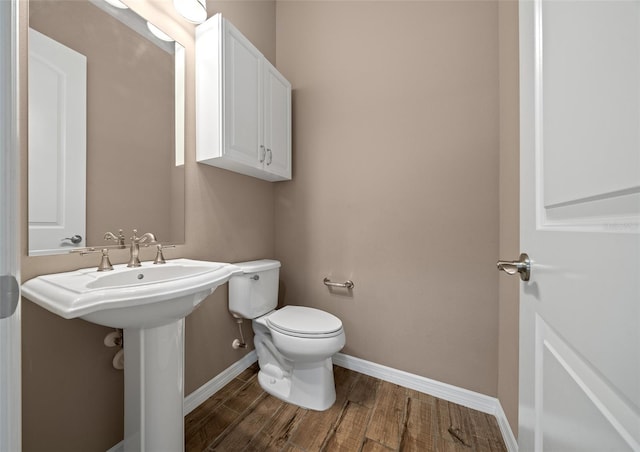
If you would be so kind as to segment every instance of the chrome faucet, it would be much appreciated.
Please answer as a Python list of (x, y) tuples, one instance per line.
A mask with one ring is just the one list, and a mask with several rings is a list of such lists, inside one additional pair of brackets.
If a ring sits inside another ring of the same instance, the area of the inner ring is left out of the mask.
[(126, 267), (140, 267), (141, 263), (139, 259), (139, 245), (147, 246), (154, 243), (157, 243), (157, 239), (153, 233), (148, 232), (139, 237), (137, 235), (137, 229), (133, 229), (133, 237), (131, 237), (130, 254), (130, 259)]

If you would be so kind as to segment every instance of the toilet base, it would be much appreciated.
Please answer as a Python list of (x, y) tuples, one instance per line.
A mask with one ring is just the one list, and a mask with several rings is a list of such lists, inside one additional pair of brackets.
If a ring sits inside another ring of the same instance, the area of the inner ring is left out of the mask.
[(295, 363), (290, 374), (284, 374), (272, 375), (276, 372), (269, 372), (269, 369), (261, 369), (258, 374), (258, 380), (261, 387), (268, 393), (286, 402), (305, 408), (318, 411), (325, 411), (334, 404), (336, 397), (332, 359), (329, 358), (319, 362), (307, 363)]

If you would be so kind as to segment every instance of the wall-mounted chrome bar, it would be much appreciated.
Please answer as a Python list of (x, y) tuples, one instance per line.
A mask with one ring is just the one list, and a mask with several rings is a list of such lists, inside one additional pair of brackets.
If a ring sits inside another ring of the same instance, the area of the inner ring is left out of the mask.
[(354, 287), (354, 283), (350, 280), (348, 280), (343, 283), (338, 283), (330, 281), (329, 278), (325, 277), (323, 281), (324, 284), (329, 287), (337, 287), (342, 288), (353, 289)]

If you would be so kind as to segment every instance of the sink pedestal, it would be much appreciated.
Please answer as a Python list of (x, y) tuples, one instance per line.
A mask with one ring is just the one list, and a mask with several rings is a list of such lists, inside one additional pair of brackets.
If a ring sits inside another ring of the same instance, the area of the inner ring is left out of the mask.
[(125, 452), (184, 451), (184, 416), (183, 412), (184, 390), (184, 318), (166, 325), (141, 329), (131, 328), (124, 328), (125, 376), (125, 429), (124, 448)]
[(232, 276), (243, 273), (240, 268), (231, 264), (183, 259), (174, 259), (161, 265), (145, 264), (140, 267), (129, 268), (123, 264), (113, 265), (113, 271), (97, 273), (95, 267), (69, 272), (39, 276), (22, 284), (22, 294), (39, 305), (66, 319), (80, 318), (96, 324), (124, 330), (125, 375), (125, 435), (124, 446), (126, 452), (179, 452), (184, 450), (184, 419), (183, 415), (184, 383), (184, 318), (189, 314), (220, 285), (226, 283)]

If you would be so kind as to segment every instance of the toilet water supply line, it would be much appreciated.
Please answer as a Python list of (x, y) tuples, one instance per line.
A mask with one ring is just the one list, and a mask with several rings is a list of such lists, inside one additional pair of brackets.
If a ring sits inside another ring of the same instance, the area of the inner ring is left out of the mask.
[[(284, 362), (280, 354), (272, 343), (261, 339), (262, 335), (258, 335), (254, 340), (254, 344), (256, 348), (256, 353), (261, 354), (261, 349), (265, 348), (270, 352), (271, 357), (277, 361), (279, 366), (280, 371), (279, 378), (283, 378), (284, 375), (289, 375), (288, 367), (291, 367), (285, 362)], [(234, 339), (232, 343), (232, 348), (236, 349), (241, 348), (247, 348), (243, 334), (242, 327), (243, 319), (234, 316), (238, 325), (240, 335), (241, 339)], [(274, 368), (276, 366), (270, 365)]]
[[(118, 347), (120, 348), (116, 353), (112, 361), (112, 364), (115, 369), (120, 370), (124, 370), (124, 348), (123, 329), (116, 329), (115, 331), (108, 333), (104, 339), (104, 345), (107, 347)], [(247, 348), (242, 329), (243, 318), (236, 318), (237, 323), (240, 336), (240, 339), (234, 339), (232, 343), (232, 348), (237, 349), (241, 348), (243, 349)]]
[(236, 316), (236, 323), (237, 321), (240, 337), (240, 339), (234, 339), (232, 343), (232, 348), (236, 349), (241, 348), (247, 348), (247, 345), (244, 338), (242, 328), (243, 319), (241, 318), (237, 318)]

